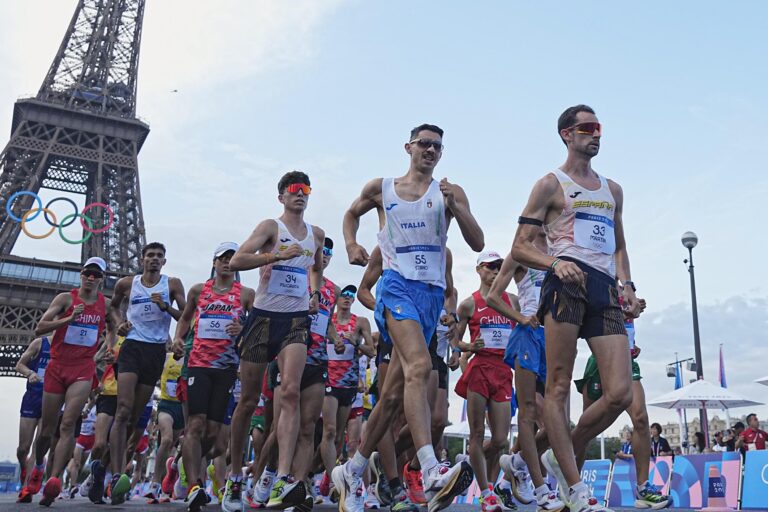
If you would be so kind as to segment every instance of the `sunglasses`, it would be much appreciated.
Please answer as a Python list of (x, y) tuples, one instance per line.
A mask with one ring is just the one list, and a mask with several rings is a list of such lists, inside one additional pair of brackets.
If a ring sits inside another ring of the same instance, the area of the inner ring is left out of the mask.
[(420, 149), (427, 149), (431, 146), (437, 152), (441, 152), (445, 147), (441, 141), (434, 140), (430, 139), (421, 138), (417, 138), (410, 141), (409, 144), (416, 143)]
[(333, 250), (329, 248), (323, 248), (323, 255), (328, 256), (332, 256), (333, 254)]
[(345, 291), (341, 293), (341, 297), (351, 298), (353, 299), (355, 298), (355, 294), (353, 292), (349, 291)]
[(285, 188), (285, 192), (291, 193), (292, 194), (296, 194), (300, 191), (306, 196), (311, 194), (311, 187), (308, 185), (300, 183), (294, 183), (289, 185)]
[(495, 261), (491, 262), (481, 263), (480, 266), (487, 269), (492, 270), (500, 270), (502, 263), (501, 261)]
[(595, 132), (602, 134), (602, 125), (598, 122), (587, 122), (583, 123), (579, 123), (567, 129), (572, 129), (578, 134), (583, 134), (594, 135)]
[(82, 270), (81, 275), (87, 278), (93, 277), (95, 279), (99, 279), (103, 278), (103, 273), (93, 270)]

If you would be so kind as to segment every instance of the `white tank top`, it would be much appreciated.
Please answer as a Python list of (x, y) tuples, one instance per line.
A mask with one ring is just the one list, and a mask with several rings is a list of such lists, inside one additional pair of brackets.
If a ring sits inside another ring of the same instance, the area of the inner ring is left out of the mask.
[(598, 175), (601, 185), (599, 189), (593, 191), (580, 186), (560, 169), (555, 169), (553, 173), (560, 183), (564, 196), (565, 205), (560, 216), (544, 228), (548, 240), (549, 254), (556, 257), (565, 256), (571, 257), (615, 278), (614, 254), (616, 246), (614, 232), (614, 224), (615, 200), (610, 190), (607, 180), (602, 176)]
[(395, 179), (387, 178), (382, 181), (382, 200), (385, 210), (385, 224), (378, 234), (378, 240), (382, 255), (383, 270), (395, 270), (404, 278), (424, 282), (445, 289), (446, 241), (447, 237), (444, 201), (437, 181), (433, 179), (425, 195), (413, 202), (402, 200), (395, 192)]
[(157, 305), (151, 301), (151, 294), (160, 293), (163, 301), (167, 304), (171, 304), (168, 281), (168, 277), (163, 274), (155, 286), (148, 288), (141, 283), (141, 275), (136, 275), (133, 279), (127, 313), (127, 318), (133, 326), (125, 338), (150, 343), (166, 343), (169, 336), (169, 330), (172, 316), (168, 313), (161, 311)]
[(518, 293), (518, 297), (521, 309), (521, 314), (526, 317), (536, 314), (538, 310), (542, 283), (546, 274), (546, 271), (528, 268), (522, 279), (517, 283)]
[(277, 241), (270, 251), (284, 250), (297, 242), (304, 250), (300, 255), (288, 260), (280, 261), (261, 267), (259, 284), (255, 293), (254, 308), (275, 312), (300, 312), (309, 310), (309, 269), (314, 263), (316, 248), (312, 226), (306, 222), (307, 236), (302, 240), (297, 240), (290, 232), (280, 219), (275, 219), (278, 227)]

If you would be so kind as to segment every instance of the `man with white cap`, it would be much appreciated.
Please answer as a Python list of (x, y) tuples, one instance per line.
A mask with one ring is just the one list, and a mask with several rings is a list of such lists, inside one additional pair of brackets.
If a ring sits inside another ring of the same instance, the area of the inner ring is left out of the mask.
[[(110, 455), (113, 477), (106, 491), (113, 505), (122, 503), (130, 489), (130, 477), (122, 473), (126, 466), (126, 450), (127, 440), (151, 396), (162, 373), (166, 358), (166, 351), (171, 319), (178, 320), (185, 305), (184, 287), (180, 279), (163, 275), (161, 271), (166, 262), (166, 249), (162, 243), (152, 242), (143, 247), (141, 261), (143, 272), (134, 276), (123, 277), (117, 282), (110, 305), (110, 314), (117, 326), (117, 334), (125, 337), (117, 358), (117, 408), (109, 435)], [(95, 482), (100, 482), (105, 468), (96, 464)], [(128, 298), (127, 319), (123, 319), (122, 304)], [(172, 307), (175, 301), (177, 308)]]
[(29, 503), (41, 487), (45, 465), (45, 456), (49, 449), (59, 418), (59, 411), (63, 408), (60, 427), (60, 439), (56, 446), (51, 474), (43, 491), (42, 505), (50, 506), (61, 492), (61, 476), (73, 450), (75, 426), (88, 399), (90, 392), (98, 383), (94, 358), (107, 323), (112, 323), (107, 315), (105, 298), (99, 290), (107, 268), (106, 262), (102, 258), (92, 257), (86, 261), (80, 273), (80, 287), (55, 297), (39, 322), (34, 334), (39, 336), (54, 331), (50, 351), (50, 360), (45, 372), (40, 433), (35, 443), (35, 465), (30, 474), (28, 482), (19, 495), (19, 502)]
[(200, 458), (209, 451), (215, 442), (227, 414), (227, 409), (237, 376), (239, 361), (234, 339), (240, 334), (246, 312), (252, 307), (255, 294), (253, 289), (243, 286), (229, 266), (230, 260), (239, 247), (235, 242), (226, 242), (218, 245), (214, 252), (213, 265), (214, 276), (205, 282), (196, 284), (190, 288), (184, 310), (177, 324), (173, 347), (177, 357), (183, 354), (185, 340), (194, 320), (194, 340), (188, 360), (187, 394), (188, 398), (188, 419), (182, 449), (182, 455), (190, 487), (187, 496), (189, 511), (197, 511), (211, 500), (205, 490), (205, 478)]
[[(481, 505), (483, 512), (490, 511), (499, 512), (503, 509), (500, 497), (495, 494), (491, 482), (495, 482), (499, 471), (499, 457), (507, 441), (511, 412), (512, 386), (512, 373), (503, 360), (509, 338), (515, 323), (489, 306), (484, 299), (500, 270), (503, 259), (497, 251), (484, 251), (478, 256), (476, 270), (480, 278), (480, 288), (460, 304), (457, 312), (459, 319), (457, 335), (460, 341), (467, 327), (470, 331), (471, 343), (459, 342), (458, 346), (463, 351), (475, 354), (455, 387), (456, 394), (467, 400), (467, 415), (470, 429), (469, 448), (470, 461), (481, 492)], [(491, 436), (490, 445), (483, 449), (486, 411), (487, 409)], [(504, 292), (502, 298), (507, 305), (519, 309), (517, 298)]]

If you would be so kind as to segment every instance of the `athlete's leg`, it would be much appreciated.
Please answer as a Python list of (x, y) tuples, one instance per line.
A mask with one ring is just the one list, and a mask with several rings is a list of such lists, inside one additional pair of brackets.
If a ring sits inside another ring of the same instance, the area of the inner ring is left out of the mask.
[(301, 391), (300, 406), (300, 412), (301, 422), (298, 440), (296, 447), (296, 456), (292, 468), (292, 473), (297, 480), (302, 480), (306, 478), (309, 472), (312, 456), (314, 452), (313, 445), (315, 430), (315, 426), (320, 416), (324, 401), (323, 399), (325, 386), (324, 382), (318, 382), (307, 387)]
[[(392, 480), (398, 477), (394, 440), (393, 434), (391, 429), (387, 428), (382, 435), (374, 449), (378, 449), (380, 457), (381, 465), (388, 480)], [(373, 409), (368, 421), (368, 426), (366, 429), (366, 435), (362, 441), (361, 446), (371, 434), (372, 427), (376, 425), (372, 420), (377, 409), (380, 408), (381, 397), (386, 381), (390, 363), (382, 362), (379, 366), (377, 371), (379, 400)]]
[[(369, 418), (369, 426), (366, 437), (357, 451), (363, 456), (368, 458), (385, 435), (392, 437), (392, 424), (402, 407), (404, 388), (405, 384), (403, 368), (400, 354), (396, 347), (393, 347), (391, 358), (386, 374), (386, 379), (379, 390), (380, 399)], [(386, 461), (384, 446), (380, 447), (380, 452), (385, 471), (389, 472), (388, 465), (392, 468), (396, 467), (394, 448), (394, 439), (392, 439), (392, 448), (390, 460)], [(424, 344), (425, 354), (427, 354), (426, 347)], [(396, 468), (393, 473), (397, 474)]]
[(57, 445), (51, 475), (55, 477), (60, 477), (68, 461), (74, 447), (75, 441), (74, 433), (76, 424), (88, 399), (92, 383), (89, 381), (80, 381), (72, 384), (68, 387), (65, 396), (65, 405), (59, 430), (60, 434), (60, 439)]
[[(21, 417), (19, 424), (19, 441), (16, 453), (20, 469), (21, 468), (26, 468), (28, 464), (28, 457), (39, 422), (39, 418), (29, 418)], [(21, 482), (23, 486), (26, 482)]]
[(161, 483), (166, 473), (166, 461), (176, 438), (173, 428), (173, 417), (165, 411), (159, 411), (157, 417), (157, 427), (159, 431), (159, 441), (155, 456), (155, 468), (152, 483)]
[(485, 455), (488, 468), (488, 472), (487, 476), (489, 483), (494, 484), (498, 478), (499, 470), (499, 460), (504, 448), (508, 446), (508, 442), (511, 414), (511, 403), (507, 401), (500, 402), (489, 400), (488, 419), (491, 434), (491, 438), (485, 449)]
[(357, 416), (348, 420), (346, 425), (347, 435), (347, 457), (352, 459), (358, 448), (360, 443), (362, 427), (362, 416)]
[[(582, 413), (587, 410), (587, 408), (595, 401), (589, 397), (586, 387), (582, 391)], [(582, 469), (584, 464), (586, 455), (586, 447), (575, 453), (576, 458), (579, 471), (580, 473)]]
[(336, 435), (334, 440), (336, 449), (337, 457), (341, 458), (343, 454), (344, 442), (351, 406), (340, 406), (337, 408), (336, 419)]
[(325, 470), (330, 479), (331, 473), (336, 464), (338, 454), (336, 442), (337, 433), (338, 409), (339, 411), (338, 399), (334, 396), (327, 394), (324, 398), (322, 407), (323, 427), (323, 434), (320, 446), (319, 448)]
[(603, 392), (601, 397), (585, 410), (572, 434), (574, 453), (584, 449), (591, 439), (598, 435), (612, 424), (619, 415), (627, 409), (632, 402), (632, 391), (631, 362), (628, 349), (628, 343), (626, 335), (610, 335), (591, 338), (588, 342), (597, 361)]
[(286, 475), (290, 473), (291, 465), (294, 457), (300, 422), (299, 404), (300, 400), (300, 382), (306, 360), (306, 345), (299, 343), (292, 343), (281, 350), (277, 359), (282, 378), (281, 385), (281, 393), (282, 409), (278, 426), (277, 435), (279, 450), (278, 475)]
[(634, 380), (632, 383), (633, 395), (632, 403), (627, 411), (633, 423), (632, 450), (636, 468), (637, 484), (642, 486), (649, 478), (649, 469), (651, 453), (651, 446), (648, 413), (646, 406), (644, 389), (640, 380)]
[(44, 392), (42, 404), (42, 412), (39, 429), (40, 431), (35, 446), (35, 465), (42, 466), (46, 454), (50, 449), (58, 423), (58, 416), (65, 398), (65, 394), (57, 394)]
[(202, 450), (202, 443), (203, 437), (206, 433), (207, 417), (203, 412), (202, 414), (193, 414), (189, 416), (182, 446), (182, 457), (184, 462), (184, 466), (189, 481), (193, 482), (200, 477), (201, 471), (201, 458), (204, 453)]
[(241, 360), (240, 367), (241, 393), (240, 400), (233, 414), (231, 422), (230, 460), (230, 475), (241, 476), (246, 440), (251, 417), (258, 404), (261, 392), (261, 384), (266, 365)]
[(97, 415), (94, 427), (94, 445), (91, 452), (91, 460), (100, 460), (107, 451), (107, 442), (111, 425), (113, 421), (113, 417), (104, 413), (99, 413)]
[(432, 432), (433, 446), (437, 447), (438, 444), (442, 438), (444, 429), (448, 424), (448, 389), (438, 388), (436, 393), (435, 406), (433, 407), (432, 420)]
[(518, 442), (521, 455), (527, 466), (533, 483), (537, 489), (545, 483), (542, 474), (535, 438), (535, 428), (537, 419), (539, 415), (537, 409), (536, 374), (520, 366), (519, 357), (515, 362), (515, 377), (516, 397), (518, 405)]
[(117, 406), (115, 415), (109, 437), (110, 441), (111, 465), (114, 474), (120, 474), (126, 465), (126, 448), (127, 440), (155, 387), (139, 383), (138, 374), (129, 372), (119, 372), (117, 378), (118, 387)]
[(573, 368), (576, 355), (576, 344), (579, 330), (579, 326), (554, 320), (548, 312), (545, 318), (545, 345), (549, 348), (546, 352), (547, 374), (546, 389), (542, 419), (547, 428), (549, 443), (559, 464), (568, 485), (572, 486), (580, 481), (580, 475), (574, 457), (574, 444), (571, 439), (570, 420), (566, 414), (566, 407), (571, 386)]
[(470, 390), (467, 393), (467, 417), (470, 430), (468, 451), (471, 465), (474, 471), (479, 488), (484, 490), (488, 488), (488, 465), (486, 461), (485, 452), (483, 448), (485, 425), (485, 416), (486, 408), (489, 402), (486, 398), (479, 394)]

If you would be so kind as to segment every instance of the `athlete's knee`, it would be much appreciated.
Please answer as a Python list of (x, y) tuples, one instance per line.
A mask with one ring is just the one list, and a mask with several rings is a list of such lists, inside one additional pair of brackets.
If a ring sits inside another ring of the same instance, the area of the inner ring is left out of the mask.
[(61, 439), (62, 438), (67, 438), (67, 436), (74, 437), (74, 433), (76, 421), (75, 419), (67, 418), (62, 418), (59, 429)]
[(197, 438), (201, 438), (205, 429), (205, 419), (201, 417), (197, 416), (190, 416), (187, 422), (186, 429), (186, 435)]
[(171, 437), (167, 436), (162, 436), (159, 443), (158, 447), (158, 451), (162, 450), (167, 453), (172, 448), (173, 444), (173, 440)]
[(507, 438), (500, 436), (492, 436), (488, 447), (487, 447), (489, 451), (500, 451), (504, 449), (507, 445)]
[(16, 454), (18, 460), (22, 460), (26, 458), (29, 452), (30, 445), (24, 446), (19, 445), (21, 446), (17, 447)]
[(431, 361), (426, 358), (421, 358), (417, 360), (409, 362), (404, 367), (404, 373), (406, 389), (410, 389), (410, 386), (416, 386), (423, 387), (424, 383), (428, 380), (432, 367)]
[(623, 383), (618, 383), (607, 389), (604, 388), (603, 397), (607, 402), (608, 407), (613, 410), (625, 411), (631, 404), (633, 396), (632, 390), (630, 385)]
[(649, 433), (649, 420), (647, 412), (643, 409), (641, 412), (632, 415), (633, 430), (637, 433), (645, 434)]
[(122, 424), (127, 423), (131, 420), (132, 409), (130, 403), (122, 401), (118, 403), (115, 413), (113, 422)]
[(282, 411), (290, 410), (295, 411), (297, 410), (300, 402), (300, 387), (298, 382), (291, 383), (287, 382), (281, 383), (280, 396)]
[(323, 440), (328, 443), (334, 444), (336, 441), (337, 429), (335, 424), (325, 424), (323, 431)]
[(545, 401), (549, 401), (553, 400), (559, 402), (563, 402), (568, 399), (570, 391), (570, 384), (571, 386), (570, 378), (552, 377), (548, 383), (545, 397)]

